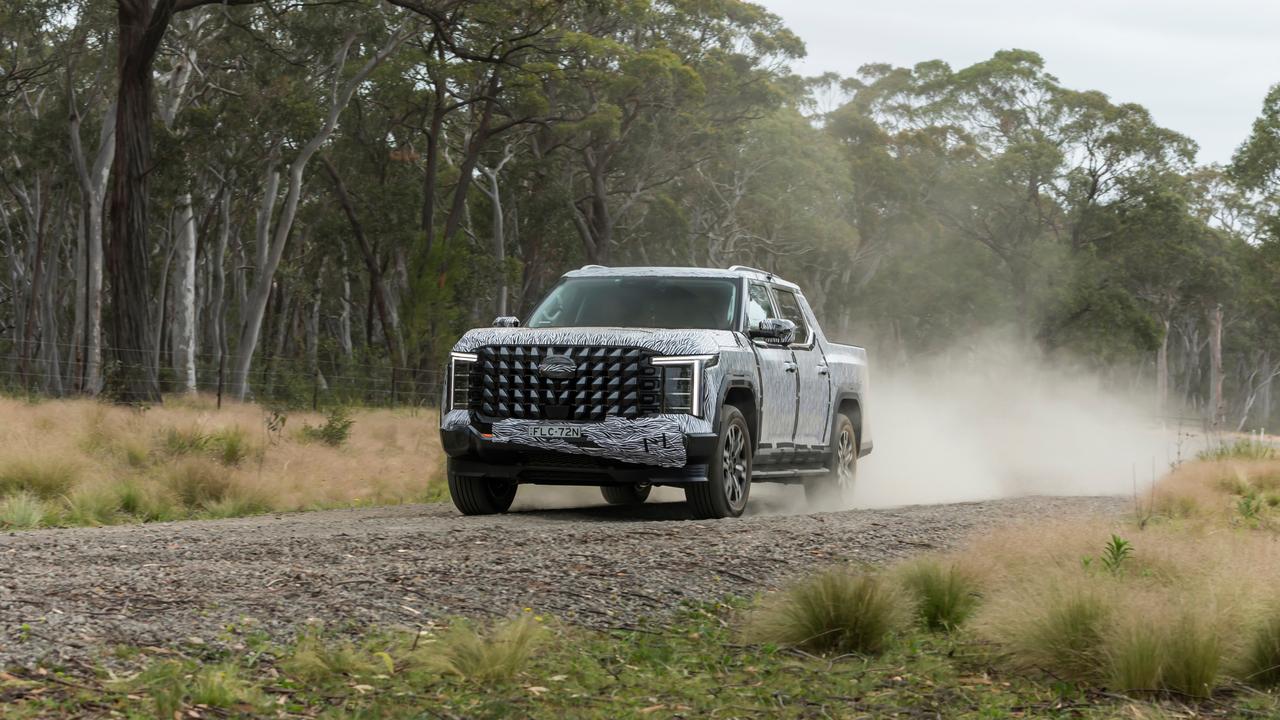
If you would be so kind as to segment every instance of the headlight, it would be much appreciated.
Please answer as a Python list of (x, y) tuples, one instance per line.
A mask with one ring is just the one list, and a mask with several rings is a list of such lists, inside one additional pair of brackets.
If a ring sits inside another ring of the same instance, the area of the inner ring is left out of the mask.
[(680, 413), (702, 417), (702, 385), (704, 368), (716, 362), (716, 355), (662, 356), (653, 358), (651, 364), (663, 370), (663, 391), (662, 413)]
[(478, 359), (478, 355), (471, 353), (451, 352), (448, 379), (448, 410), (457, 409), (466, 409), (470, 407), (469, 397), (470, 393), (472, 371)]

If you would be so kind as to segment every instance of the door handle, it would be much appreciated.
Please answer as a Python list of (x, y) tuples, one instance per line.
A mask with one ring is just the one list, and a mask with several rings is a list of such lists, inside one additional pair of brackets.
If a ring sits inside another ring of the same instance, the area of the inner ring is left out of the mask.
[(784, 365), (785, 371), (789, 373), (795, 373), (798, 368), (797, 363), (788, 361)]
[(829, 368), (826, 364), (822, 364), (817, 366), (818, 372), (821, 375), (829, 375)]

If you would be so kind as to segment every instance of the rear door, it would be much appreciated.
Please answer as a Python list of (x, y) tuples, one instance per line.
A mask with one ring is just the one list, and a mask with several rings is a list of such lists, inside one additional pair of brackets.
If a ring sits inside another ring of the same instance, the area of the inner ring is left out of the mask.
[[(793, 445), (798, 393), (799, 389), (796, 372), (796, 365), (791, 348), (767, 343), (762, 340), (754, 340), (753, 345), (759, 364), (762, 401), (760, 409), (761, 443), (762, 449), (777, 448), (789, 448)], [(755, 327), (765, 318), (778, 318), (770, 288), (762, 282), (749, 281), (745, 311), (747, 328)]]
[(830, 373), (813, 323), (802, 307), (800, 297), (791, 289), (774, 286), (777, 313), (783, 318), (796, 323), (796, 338), (791, 347), (795, 364), (798, 383), (798, 408), (794, 438), (795, 445), (815, 447), (825, 446), (828, 441), (831, 395)]

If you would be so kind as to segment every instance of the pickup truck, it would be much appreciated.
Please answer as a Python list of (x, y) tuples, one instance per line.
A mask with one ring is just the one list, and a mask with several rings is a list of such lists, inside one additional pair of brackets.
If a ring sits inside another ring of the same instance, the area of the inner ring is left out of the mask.
[(450, 494), (457, 509), (470, 516), (508, 511), (521, 483), (598, 486), (610, 504), (642, 503), (654, 485), (682, 487), (690, 510), (696, 518), (737, 517), (745, 510), (752, 482), (801, 483), (812, 506), (822, 508), (848, 503), (860, 458), (873, 450), (867, 415), (867, 357), (862, 348), (832, 343), (825, 336), (799, 287), (765, 271), (739, 266), (724, 269), (588, 266), (566, 273), (534, 309), (524, 325), (514, 317), (497, 317), (493, 327), (469, 330), (451, 350), (441, 413), (441, 430)]

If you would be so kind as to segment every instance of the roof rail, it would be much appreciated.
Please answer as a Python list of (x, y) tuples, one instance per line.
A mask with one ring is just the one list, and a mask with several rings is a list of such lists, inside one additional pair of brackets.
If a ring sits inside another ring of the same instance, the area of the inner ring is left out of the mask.
[(769, 279), (773, 278), (774, 274), (771, 272), (743, 265), (734, 265), (729, 268), (729, 272), (742, 272), (753, 273), (764, 276)]
[(580, 270), (597, 269), (607, 269), (607, 266), (596, 264), (588, 264), (581, 267)]

